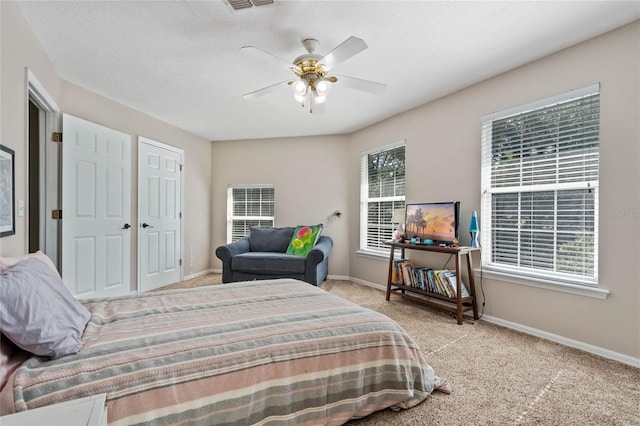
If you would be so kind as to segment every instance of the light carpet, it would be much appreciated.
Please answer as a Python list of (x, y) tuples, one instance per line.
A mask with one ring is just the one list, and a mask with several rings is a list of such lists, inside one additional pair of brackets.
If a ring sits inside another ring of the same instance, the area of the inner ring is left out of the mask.
[[(449, 380), (453, 392), (449, 395), (437, 392), (419, 406), (400, 412), (385, 410), (373, 414), (363, 419), (351, 421), (351, 425), (596, 425), (640, 425), (640, 369), (539, 338), (488, 323), (481, 320), (460, 325), (448, 314), (396, 297), (387, 302), (382, 291), (347, 281), (327, 280), (320, 287), (367, 308), (383, 313), (396, 321), (416, 340), (436, 374)], [(161, 289), (192, 287), (221, 283), (219, 274), (210, 274), (201, 277), (168, 286)]]

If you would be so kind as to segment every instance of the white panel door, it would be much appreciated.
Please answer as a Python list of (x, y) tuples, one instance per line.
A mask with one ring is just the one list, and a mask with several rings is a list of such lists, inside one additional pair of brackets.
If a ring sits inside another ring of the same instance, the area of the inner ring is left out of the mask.
[(146, 291), (179, 281), (182, 277), (181, 259), (182, 237), (181, 227), (182, 205), (182, 193), (181, 168), (183, 151), (139, 136), (138, 147), (138, 159), (139, 247), (139, 269), (140, 291)]
[(110, 297), (130, 293), (131, 244), (131, 183), (131, 136), (69, 115), (63, 114), (62, 177), (62, 276), (65, 283), (75, 297)]

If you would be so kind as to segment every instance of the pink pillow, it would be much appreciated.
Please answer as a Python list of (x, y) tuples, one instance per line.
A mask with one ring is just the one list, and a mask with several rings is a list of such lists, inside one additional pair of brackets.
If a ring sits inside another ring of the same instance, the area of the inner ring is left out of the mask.
[(0, 273), (14, 266), (18, 263), (24, 260), (31, 258), (36, 258), (44, 262), (50, 268), (60, 277), (60, 275), (57, 269), (49, 257), (42, 252), (43, 251), (38, 250), (37, 252), (16, 257), (0, 257)]

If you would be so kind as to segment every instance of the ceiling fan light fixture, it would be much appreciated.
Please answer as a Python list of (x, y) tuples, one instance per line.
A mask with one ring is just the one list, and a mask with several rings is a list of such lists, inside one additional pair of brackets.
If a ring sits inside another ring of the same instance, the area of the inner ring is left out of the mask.
[(328, 79), (322, 78), (318, 79), (315, 83), (315, 87), (317, 95), (322, 97), (326, 97), (326, 95), (330, 92), (331, 88), (331, 84)]
[(306, 93), (309, 85), (307, 81), (304, 79), (299, 79), (292, 84), (292, 89), (294, 93), (294, 96), (299, 95), (304, 96)]
[[(281, 82), (244, 95), (245, 98), (255, 98), (273, 92), (276, 87), (286, 84), (291, 87), (294, 100), (305, 109), (308, 107), (309, 113), (317, 113), (321, 114), (324, 112), (326, 99), (331, 90), (334, 83), (338, 82), (338, 77), (329, 73), (337, 64), (346, 61), (368, 47), (362, 39), (352, 36), (324, 56), (314, 53), (319, 45), (316, 39), (304, 39), (302, 43), (308, 53), (299, 56), (291, 63), (252, 46), (243, 46), (240, 51), (251, 52), (255, 55), (266, 56), (282, 66), (286, 65), (289, 70), (295, 75), (297, 79)], [(378, 94), (382, 93), (387, 85), (351, 77), (341, 76), (340, 79), (345, 86), (360, 90)], [(276, 0), (232, 0), (236, 1), (263, 1), (267, 2)]]

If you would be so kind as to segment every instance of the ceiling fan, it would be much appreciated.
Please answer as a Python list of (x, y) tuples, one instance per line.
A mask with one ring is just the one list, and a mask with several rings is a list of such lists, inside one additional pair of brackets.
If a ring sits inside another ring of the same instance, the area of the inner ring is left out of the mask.
[(386, 89), (386, 84), (340, 75), (331, 75), (330, 71), (337, 65), (349, 59), (367, 48), (367, 44), (360, 38), (351, 36), (327, 54), (323, 56), (314, 53), (319, 46), (319, 42), (315, 39), (303, 39), (302, 44), (308, 53), (299, 56), (291, 62), (285, 60), (253, 46), (243, 46), (240, 51), (261, 59), (265, 59), (280, 66), (285, 66), (295, 74), (295, 78), (286, 80), (243, 95), (247, 99), (253, 99), (279, 90), (284, 86), (290, 86), (293, 91), (294, 99), (304, 107), (308, 105), (310, 113), (324, 112), (324, 103), (333, 84), (339, 82), (340, 85), (354, 89), (376, 94), (382, 94)]

